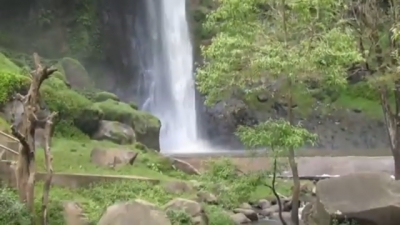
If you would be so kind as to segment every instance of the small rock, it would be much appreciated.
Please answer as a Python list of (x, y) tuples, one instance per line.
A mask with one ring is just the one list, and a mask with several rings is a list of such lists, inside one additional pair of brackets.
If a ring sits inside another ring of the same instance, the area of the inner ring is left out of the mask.
[(254, 210), (250, 209), (246, 209), (239, 208), (235, 209), (232, 211), (236, 213), (241, 213), (245, 215), (246, 217), (252, 221), (258, 221), (259, 219), (257, 214)]
[(184, 210), (185, 212), (193, 217), (195, 217), (201, 215), (204, 211), (200, 203), (197, 202), (192, 200), (180, 198), (175, 198), (167, 203), (164, 207), (167, 211), (170, 210)]
[(172, 165), (178, 170), (179, 170), (184, 173), (190, 175), (200, 175), (200, 172), (190, 164), (182, 160), (177, 159), (173, 158), (170, 160), (172, 161)]
[(252, 206), (248, 203), (242, 203), (239, 207), (239, 208), (244, 209), (252, 209)]
[(63, 204), (63, 212), (65, 223), (67, 225), (89, 225), (89, 220), (85, 215), (82, 208), (79, 203), (71, 201), (68, 201)]
[(260, 201), (259, 199), (257, 206), (262, 209), (266, 209), (270, 207), (271, 207), (271, 205), (270, 201), (269, 201), (265, 199), (261, 199)]
[(163, 184), (163, 187), (166, 192), (173, 194), (180, 194), (192, 192), (195, 189), (189, 183), (181, 181), (168, 181)]
[(243, 224), (247, 224), (251, 223), (251, 220), (248, 218), (242, 213), (234, 213), (236, 214), (231, 214), (229, 215), (232, 220), (233, 220), (235, 224), (239, 225)]
[(213, 194), (206, 192), (205, 192), (202, 191), (197, 193), (197, 197), (198, 197), (200, 202), (204, 202), (210, 204), (217, 204), (217, 197)]
[(189, 181), (195, 189), (199, 189), (204, 185), (202, 183), (196, 180), (189, 180)]

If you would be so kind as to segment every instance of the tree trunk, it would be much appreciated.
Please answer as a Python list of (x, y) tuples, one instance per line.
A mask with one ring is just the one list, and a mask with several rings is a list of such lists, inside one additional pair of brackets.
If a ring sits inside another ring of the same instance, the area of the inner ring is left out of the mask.
[(390, 146), (394, 160), (394, 175), (396, 180), (400, 180), (400, 131), (400, 120), (399, 116), (400, 110), (400, 88), (398, 84), (396, 84), (395, 92), (395, 110), (393, 113), (389, 100), (389, 93), (386, 87), (381, 88), (380, 92), (380, 96), (381, 104), (385, 121), (389, 139)]
[[(56, 71), (56, 69), (42, 66), (38, 54), (34, 53), (33, 57), (36, 69), (32, 73), (32, 80), (28, 94), (24, 96), (17, 94), (15, 98), (20, 101), (23, 105), (24, 110), (21, 127), (13, 125), (11, 128), (13, 134), (20, 142), (19, 155), (16, 172), (17, 185), (20, 201), (27, 204), (27, 207), (33, 216), (34, 215), (34, 190), (36, 169), (35, 156), (35, 129), (38, 123), (46, 122), (38, 120), (37, 115), (40, 111), (39, 103), (40, 99), (40, 95), (39, 90), (43, 81)], [(34, 216), (31, 224), (35, 223)]]
[[(291, 170), (293, 178), (292, 202), (292, 204), (291, 219), (294, 225), (299, 225), (299, 209), (300, 187), (300, 182), (297, 164), (295, 158), (295, 153), (293, 148), (289, 149), (288, 158), (289, 163)], [(291, 81), (289, 81), (288, 106), (288, 119), (290, 124), (294, 126), (293, 103), (293, 98), (291, 90), (292, 89), (292, 85)]]

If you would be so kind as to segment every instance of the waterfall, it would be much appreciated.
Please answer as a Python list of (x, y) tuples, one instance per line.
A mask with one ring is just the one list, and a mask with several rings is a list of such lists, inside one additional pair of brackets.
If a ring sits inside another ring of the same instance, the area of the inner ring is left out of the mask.
[(136, 21), (143, 24), (135, 24), (138, 41), (132, 43), (135, 45), (141, 45), (137, 47), (142, 49), (141, 62), (142, 60), (140, 88), (143, 97), (142, 108), (158, 117), (161, 121), (162, 125), (160, 137), (161, 152), (168, 153), (185, 150), (189, 153), (189, 146), (194, 146), (199, 140), (196, 111), (195, 88), (195, 84), (193, 72), (193, 52), (188, 24), (186, 16), (186, 0), (146, 0), (145, 5), (146, 11), (140, 15), (146, 17)]

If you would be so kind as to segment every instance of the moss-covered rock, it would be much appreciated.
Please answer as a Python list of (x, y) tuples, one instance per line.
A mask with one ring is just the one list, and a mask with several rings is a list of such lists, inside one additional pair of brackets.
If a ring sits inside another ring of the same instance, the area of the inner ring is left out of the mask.
[(21, 69), (9, 59), (2, 53), (0, 53), (0, 71), (5, 71), (15, 73), (19, 73)]
[(116, 121), (130, 125), (131, 125), (135, 132), (137, 141), (142, 143), (148, 147), (154, 149), (158, 151), (160, 150), (159, 141), (159, 134), (161, 126), (159, 119), (152, 115), (148, 113), (141, 111), (133, 109), (129, 104), (112, 100), (106, 100), (106, 101), (95, 103), (94, 106), (102, 110), (105, 120)]
[(139, 108), (138, 105), (134, 102), (130, 102), (129, 104), (131, 107), (132, 108), (136, 110), (140, 109)]
[(61, 59), (59, 63), (60, 66), (58, 66), (61, 71), (60, 72), (64, 74), (66, 78), (71, 85), (72, 87), (81, 88), (91, 88), (93, 87), (93, 83), (91, 81), (88, 73), (84, 67), (79, 61), (72, 58), (66, 57), (62, 59)]
[(58, 122), (56, 126), (56, 131), (58, 131), (64, 135), (68, 135), (74, 136), (73, 133), (77, 130), (70, 130), (74, 125), (77, 119), (80, 119), (80, 124), (84, 123), (81, 121), (88, 117), (83, 117), (87, 111), (85, 111), (88, 107), (92, 105), (92, 102), (82, 95), (68, 87), (63, 80), (61, 80), (56, 77), (51, 77), (44, 82), (41, 88), (41, 92), (43, 99), (51, 111), (55, 111), (59, 113)]
[(108, 100), (120, 101), (120, 100), (117, 95), (116, 95), (113, 93), (102, 91), (100, 92), (95, 93), (93, 101), (98, 102), (100, 102)]
[(128, 125), (115, 121), (110, 121), (102, 120), (101, 122), (100, 120), (100, 125), (98, 130), (92, 137), (93, 139), (100, 140), (107, 140), (113, 142), (117, 144), (131, 144), (135, 142), (135, 133), (133, 129)]

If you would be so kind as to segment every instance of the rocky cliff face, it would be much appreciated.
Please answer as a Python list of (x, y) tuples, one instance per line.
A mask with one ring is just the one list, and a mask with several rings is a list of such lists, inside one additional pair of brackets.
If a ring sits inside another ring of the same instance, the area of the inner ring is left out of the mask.
[[(146, 18), (145, 0), (93, 1), (34, 0), (27, 3), (21, 0), (2, 0), (0, 4), (0, 50), (22, 67), (29, 63), (32, 51), (38, 51), (41, 55), (50, 60), (70, 56), (79, 60), (102, 88), (115, 91), (130, 89), (130, 95), (138, 92), (133, 88), (141, 76), (145, 80), (145, 74), (140, 74), (141, 57), (144, 57), (139, 48), (147, 43), (137, 43), (138, 35), (150, 35)], [(344, 150), (351, 149), (378, 149), (387, 148), (387, 142), (386, 131), (379, 113), (380, 108), (376, 99), (364, 99), (365, 91), (359, 96), (349, 93), (344, 94), (329, 114), (318, 109), (313, 109), (310, 114), (297, 118), (303, 125), (319, 134), (320, 139), (316, 148)], [(232, 149), (243, 148), (233, 133), (237, 126), (241, 124), (252, 125), (270, 117), (275, 118), (284, 116), (285, 107), (269, 103), (260, 103), (255, 107), (240, 100), (233, 99), (210, 108), (203, 107), (199, 95), (199, 107), (203, 113), (201, 117), (204, 130), (204, 136), (214, 143)], [(207, 13), (215, 7), (212, 0), (187, 0), (189, 16), (197, 62), (201, 62), (198, 45), (208, 43), (212, 35), (204, 31), (201, 25), (204, 21)]]

